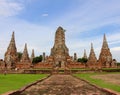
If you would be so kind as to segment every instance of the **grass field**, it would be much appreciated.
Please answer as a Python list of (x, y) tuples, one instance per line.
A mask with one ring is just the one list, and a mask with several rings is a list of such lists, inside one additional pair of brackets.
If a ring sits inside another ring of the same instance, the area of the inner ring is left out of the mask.
[(10, 74), (4, 75), (0, 74), (0, 94), (13, 90), (15, 90), (19, 89), (24, 86), (30, 83), (45, 77), (49, 75), (45, 74)]
[[(107, 74), (117, 74), (115, 75), (119, 74), (120, 74), (120, 73), (84, 73), (80, 74), (74, 74), (74, 76), (75, 76), (88, 81), (91, 83), (103, 88), (107, 88), (115, 91), (120, 92), (120, 85), (115, 84), (108, 82), (104, 81), (104, 77), (107, 77)], [(92, 78), (97, 75), (97, 76), (101, 75), (104, 75), (103, 79), (100, 79)], [(113, 80), (114, 82), (114, 77), (111, 77)]]

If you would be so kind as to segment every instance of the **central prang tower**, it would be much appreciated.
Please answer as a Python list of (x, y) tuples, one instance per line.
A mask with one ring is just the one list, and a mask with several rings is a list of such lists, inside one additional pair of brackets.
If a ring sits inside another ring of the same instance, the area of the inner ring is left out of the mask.
[(57, 31), (56, 29), (55, 38), (55, 42), (53, 48), (51, 50), (51, 55), (49, 56), (52, 56), (54, 61), (54, 64), (59, 65), (61, 67), (65, 66), (66, 62), (67, 64), (67, 59), (69, 56), (69, 51), (67, 47), (66, 48), (65, 39), (65, 31), (62, 27), (58, 27)]

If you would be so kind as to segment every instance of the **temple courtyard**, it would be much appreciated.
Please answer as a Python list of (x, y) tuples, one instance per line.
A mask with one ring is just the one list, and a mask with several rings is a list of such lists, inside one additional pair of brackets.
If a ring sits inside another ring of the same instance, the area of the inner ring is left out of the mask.
[[(120, 73), (118, 72), (116, 73), (85, 73), (69, 75), (61, 74), (57, 74), (51, 75), (47, 78), (44, 80), (38, 82), (29, 86), (30, 83), (22, 85), (20, 89), (20, 87), (13, 90), (9, 91), (2, 95), (120, 95), (120, 81), (119, 83), (120, 77)], [(16, 81), (14, 85), (12, 86), (16, 87), (15, 84), (18, 85), (20, 84), (18, 83), (25, 82), (26, 80), (25, 76), (21, 78), (23, 79), (22, 80)], [(11, 88), (11, 84), (9, 84), (8, 80), (4, 78), (8, 78), (9, 75), (7, 75), (3, 78), (8, 82), (6, 85), (7, 88)], [(37, 78), (33, 80), (35, 81), (39, 79), (40, 81), (40, 78)], [(40, 74), (37, 74), (37, 76), (40, 76)], [(2, 86), (2, 84), (0, 88), (1, 90)], [(21, 75), (16, 75), (19, 76)], [(45, 77), (44, 75), (43, 77)], [(22, 89), (24, 90), (21, 90)]]
[[(29, 55), (27, 47), (27, 43), (25, 43), (25, 47), (24, 48), (23, 53), (18, 53), (15, 41), (15, 35), (13, 31), (12, 36), (6, 52), (5, 51), (4, 59), (0, 59), (0, 73), (3, 74), (0, 78), (0, 86), (1, 94), (5, 92), (7, 93), (3, 94), (4, 95), (119, 95), (120, 89), (120, 69), (117, 63), (116, 59), (113, 58), (107, 42), (106, 35), (104, 34), (103, 38), (103, 42), (99, 56), (99, 58), (96, 57), (94, 50), (93, 43), (91, 43), (90, 53), (88, 58), (85, 49), (83, 57), (79, 58), (77, 57), (77, 53), (74, 53), (74, 55), (70, 55), (69, 53), (69, 49), (66, 44), (65, 41), (65, 29), (60, 26), (56, 29), (54, 43), (53, 47), (50, 50), (50, 55), (46, 55), (44, 51), (42, 56), (41, 57), (35, 56), (34, 51), (34, 49), (32, 49), (32, 53), (30, 58)], [(38, 59), (39, 57), (41, 59), (37, 62), (34, 60)], [(46, 76), (41, 76), (43, 74)], [(40, 78), (46, 78), (44, 79), (40, 80), (42, 79)]]

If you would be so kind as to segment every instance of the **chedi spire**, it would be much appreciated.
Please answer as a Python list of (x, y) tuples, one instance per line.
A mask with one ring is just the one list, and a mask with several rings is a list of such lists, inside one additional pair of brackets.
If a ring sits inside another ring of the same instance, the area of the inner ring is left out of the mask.
[(86, 58), (87, 60), (87, 56), (86, 51), (84, 48), (84, 53), (83, 58)]
[(51, 50), (51, 56), (52, 56), (54, 60), (54, 64), (60, 64), (60, 68), (61, 66), (66, 64), (67, 58), (69, 55), (69, 51), (65, 43), (65, 31), (62, 27), (58, 27), (58, 29), (56, 31), (55, 36), (55, 40), (53, 48)]
[(108, 46), (108, 45), (105, 34), (104, 35), (103, 40), (103, 44), (101, 50), (99, 58), (99, 63), (100, 63), (102, 67), (110, 67), (112, 62), (112, 55)]
[(35, 58), (34, 50), (35, 49), (32, 49), (31, 60), (32, 63), (34, 56)]
[(30, 62), (29, 56), (27, 48), (27, 44), (25, 44), (24, 50), (22, 55), (21, 62)]
[(106, 35), (104, 33), (103, 42), (102, 48), (104, 49), (108, 49), (108, 44), (106, 39)]
[(9, 45), (7, 51), (17, 53), (17, 51), (15, 41), (14, 31), (13, 31), (11, 40)]
[(94, 52), (93, 44), (91, 42), (91, 48), (88, 60), (87, 64), (90, 66), (92, 64), (96, 64), (97, 60), (96, 56)]
[(13, 30), (12, 36), (10, 42), (10, 43), (5, 54), (5, 58), (4, 59), (8, 66), (8, 68), (15, 68), (15, 64), (16, 64), (18, 58), (17, 54), (17, 50), (15, 40), (14, 32)]

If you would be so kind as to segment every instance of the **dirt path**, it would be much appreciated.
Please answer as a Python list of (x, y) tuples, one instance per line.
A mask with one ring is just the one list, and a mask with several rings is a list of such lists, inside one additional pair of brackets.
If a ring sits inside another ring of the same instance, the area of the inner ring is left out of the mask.
[(41, 82), (34, 86), (32, 86), (24, 91), (25, 92), (23, 92), (19, 95), (111, 95), (109, 94), (108, 94), (99, 90), (96, 88), (90, 85), (83, 81), (73, 77), (74, 76), (68, 75), (53, 75), (51, 76), (45, 80)]
[(106, 81), (104, 82), (115, 84), (120, 86), (120, 74), (106, 74), (102, 75), (96, 75), (91, 77), (95, 79), (100, 79)]

